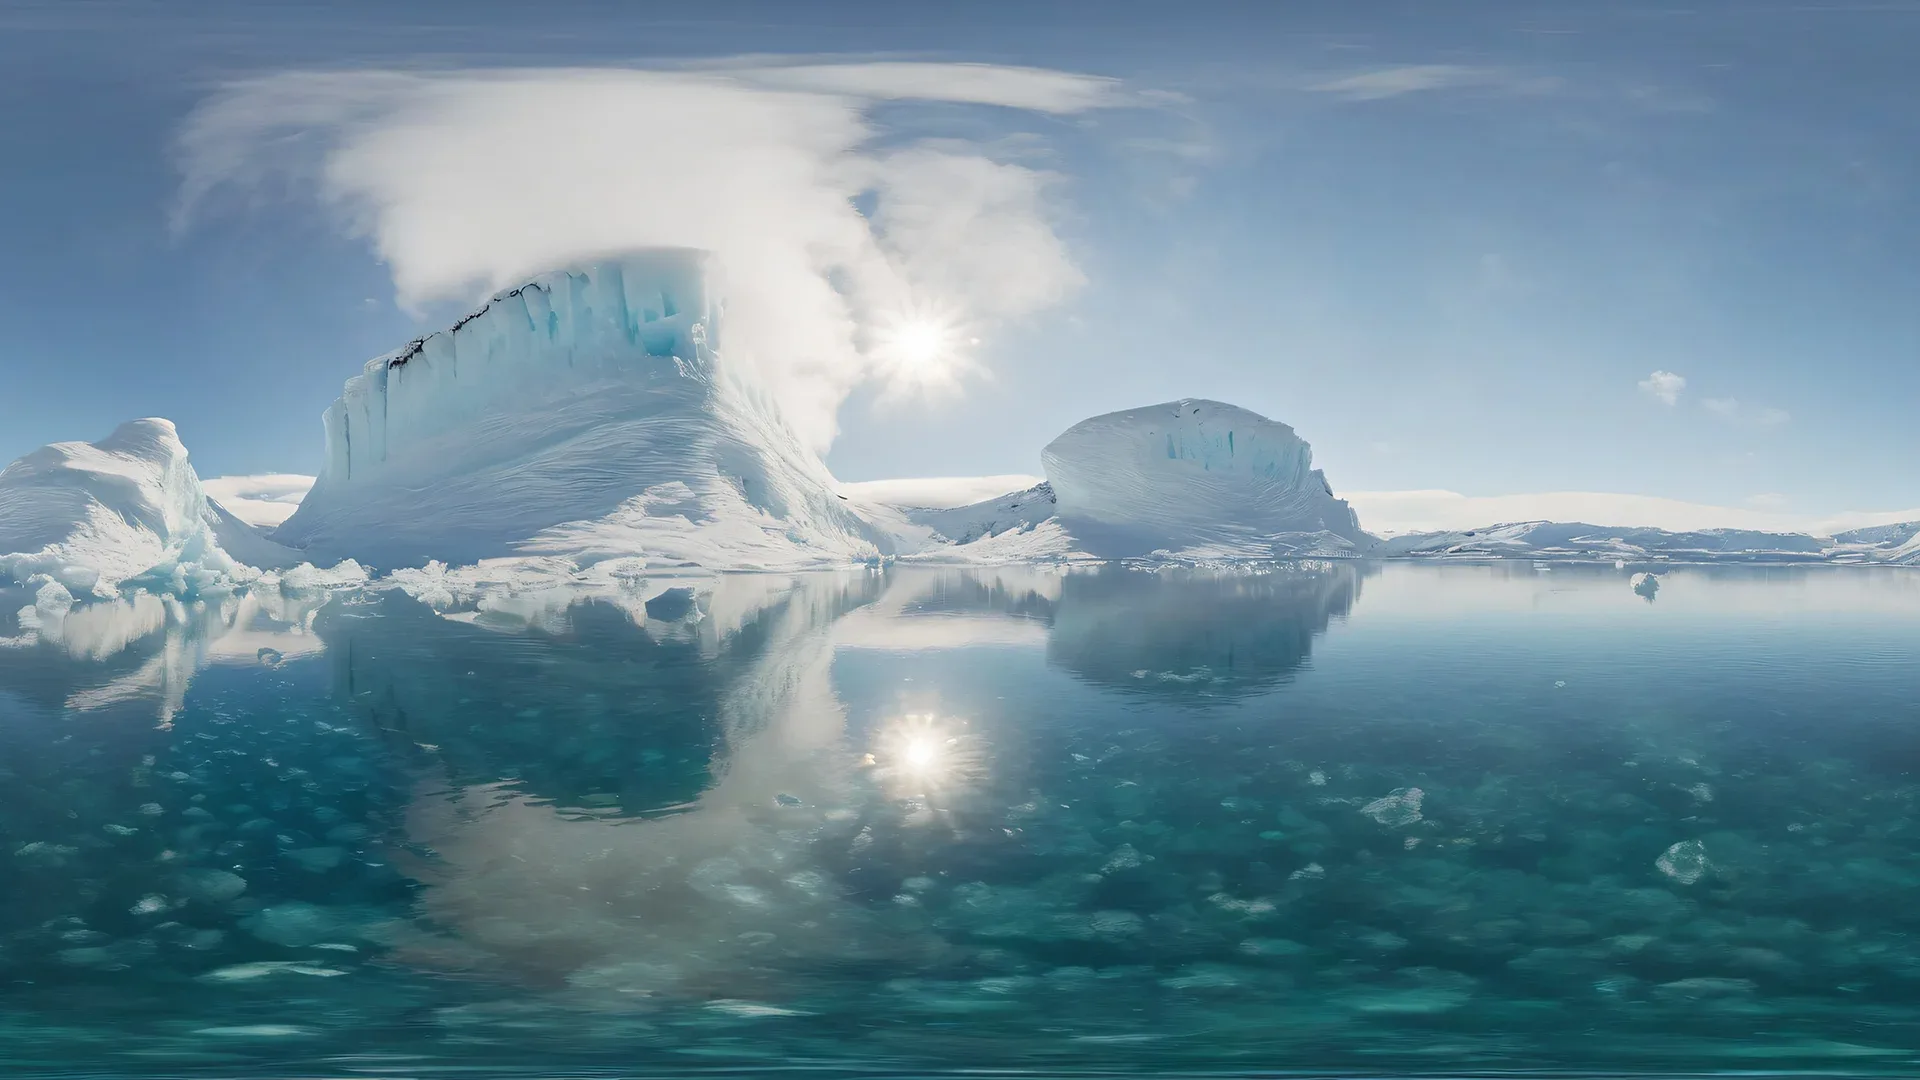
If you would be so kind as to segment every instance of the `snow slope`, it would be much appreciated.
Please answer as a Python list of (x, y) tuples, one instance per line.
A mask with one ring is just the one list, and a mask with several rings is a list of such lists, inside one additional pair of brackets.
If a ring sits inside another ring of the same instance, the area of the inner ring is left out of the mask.
[(127, 422), (102, 441), (55, 443), (20, 458), (0, 473), (0, 580), (46, 575), (68, 590), (108, 597), (134, 579), (177, 590), (247, 573), (247, 568), (280, 569), (298, 561), (297, 555), (270, 542), (206, 497), (172, 422), (151, 418)]
[(638, 253), (567, 272), (553, 273), (500, 295), (456, 325), (368, 363), (325, 414), (326, 466), (296, 512), (272, 535), (277, 540), (324, 559), (351, 558), (387, 569), (438, 560), (459, 565), (508, 556), (558, 556), (585, 566), (607, 558), (643, 556), (649, 565), (700, 565), (710, 569), (787, 569), (877, 558), (887, 538), (834, 494), (832, 476), (781, 420), (777, 407), (723, 359), (721, 306), (711, 291), (705, 254), (665, 248)]

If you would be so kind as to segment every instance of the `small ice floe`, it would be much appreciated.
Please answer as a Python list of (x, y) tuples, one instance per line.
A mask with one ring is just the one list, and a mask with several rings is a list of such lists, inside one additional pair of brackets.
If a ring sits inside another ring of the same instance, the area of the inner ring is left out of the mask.
[(1712, 869), (1705, 852), (1704, 845), (1698, 841), (1683, 841), (1670, 846), (1655, 862), (1656, 867), (1668, 877), (1684, 885), (1695, 884)]
[(1118, 871), (1136, 868), (1144, 864), (1149, 859), (1130, 844), (1123, 843), (1113, 851), (1100, 870), (1104, 874), (1110, 874)]
[(706, 1008), (712, 1011), (740, 1018), (764, 1018), (789, 1017), (810, 1015), (802, 1011), (790, 1009), (763, 1003), (737, 999), (718, 999), (707, 1002)]
[(247, 981), (277, 975), (301, 975), (315, 977), (335, 977), (347, 974), (343, 970), (293, 961), (265, 961), (239, 964), (217, 969), (202, 976), (205, 980), (219, 982), (234, 982)]
[(200, 1035), (223, 1037), (252, 1038), (278, 1038), (307, 1036), (313, 1034), (309, 1029), (288, 1025), (262, 1025), (221, 1026), (198, 1029), (193, 1033)]
[(1289, 874), (1289, 880), (1316, 880), (1325, 878), (1326, 870), (1322, 865), (1316, 862), (1311, 862)]
[(1325, 786), (1328, 782), (1328, 776), (1322, 771), (1317, 769), (1312, 771), (1307, 775), (1308, 783), (1314, 786)]
[(1360, 809), (1361, 813), (1388, 827), (1402, 827), (1419, 822), (1422, 818), (1423, 791), (1418, 788), (1397, 789), (1386, 796), (1368, 803)]

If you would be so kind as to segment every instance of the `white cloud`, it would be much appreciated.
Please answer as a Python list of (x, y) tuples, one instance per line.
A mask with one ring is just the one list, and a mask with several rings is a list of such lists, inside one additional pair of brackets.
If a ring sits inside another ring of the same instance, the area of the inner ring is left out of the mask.
[(272, 527), (279, 525), (292, 515), (314, 482), (315, 477), (293, 474), (257, 474), (208, 478), (201, 481), (202, 490), (237, 518), (255, 526)]
[(1676, 404), (1687, 383), (1685, 377), (1669, 371), (1657, 370), (1637, 384), (1641, 392), (1648, 395), (1670, 407)]
[(840, 491), (854, 499), (888, 506), (946, 508), (968, 505), (1032, 487), (1043, 481), (1042, 477), (1023, 474), (1004, 474), (974, 477), (905, 478), (840, 484)]
[(1765, 510), (1778, 510), (1786, 508), (1791, 502), (1785, 495), (1777, 493), (1759, 493), (1747, 497), (1746, 502), (1749, 506)]
[[(863, 349), (875, 324), (902, 310), (941, 310), (980, 327), (1052, 306), (1083, 282), (1048, 216), (1056, 177), (967, 144), (884, 140), (868, 114), (877, 101), (924, 99), (1065, 115), (1125, 101), (1114, 80), (1063, 72), (972, 64), (873, 63), (788, 66), (737, 64), (692, 70), (572, 69), (287, 73), (233, 83), (199, 106), (177, 142), (185, 176), (178, 222), (185, 223), (219, 191), (259, 192), (277, 178), (303, 182), (390, 266), (400, 304), (476, 299), (544, 271), (612, 251), (649, 246), (699, 247), (716, 252), (724, 270), (729, 355), (758, 367), (798, 431), (818, 448), (831, 442), (838, 407), (854, 385), (877, 374)], [(871, 218), (854, 205), (863, 195), (873, 200)]]
[(1790, 414), (1782, 409), (1764, 406), (1747, 406), (1732, 398), (1709, 398), (1702, 401), (1703, 407), (1719, 416), (1734, 422), (1758, 426), (1777, 426), (1790, 420)]

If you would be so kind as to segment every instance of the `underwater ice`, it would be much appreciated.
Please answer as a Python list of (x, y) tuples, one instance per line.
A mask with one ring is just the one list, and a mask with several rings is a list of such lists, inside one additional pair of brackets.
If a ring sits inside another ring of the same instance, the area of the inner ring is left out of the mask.
[[(297, 1028), (318, 1047), (412, 1046), (441, 1058), (700, 1048), (717, 1055), (1019, 1055), (1164, 1063), (1216, 1053), (1237, 1060), (1420, 1062), (1442, 1034), (1450, 1051), (1521, 1067), (1567, 1060), (1751, 1061), (1759, 1053), (1858, 1066), (1903, 1045), (1920, 959), (1905, 897), (1920, 881), (1908, 836), (1920, 814), (1920, 791), (1885, 757), (1898, 743), (1851, 749), (1834, 720), (1792, 704), (1792, 633), (1764, 640), (1756, 670), (1696, 701), (1675, 697), (1672, 672), (1639, 658), (1572, 673), (1486, 659), (1488, 641), (1350, 634), (1337, 651), (1317, 646), (1361, 592), (1459, 574), (1469, 597), (1499, 590), (1507, 568), (1368, 568), (1351, 563), (1267, 573), (903, 570), (701, 580), (671, 606), (589, 589), (581, 604), (439, 613), (394, 591), (337, 602), (312, 622), (318, 648), (208, 684), (164, 729), (67, 723), (62, 737), (9, 743), (0, 830), (0, 976), (84, 985), (91, 1014), (127, 1020), (126, 1044), (192, 1057), (191, 1032)], [(902, 686), (937, 695), (960, 770), (943, 786), (912, 782), (890, 757)], [(1838, 716), (1899, 719), (1903, 686), (1867, 656), (1852, 688), (1819, 702)], [(1555, 573), (1555, 585), (1643, 618), (1620, 573)], [(1556, 648), (1549, 610), (1521, 631), (1532, 649)], [(1796, 710), (1758, 725), (1746, 696)], [(1042, 628), (1039, 639), (984, 633), (994, 623)], [(914, 627), (959, 624), (972, 636), (937, 638)], [(1211, 674), (1192, 681), (1134, 678), (1141, 671)]]

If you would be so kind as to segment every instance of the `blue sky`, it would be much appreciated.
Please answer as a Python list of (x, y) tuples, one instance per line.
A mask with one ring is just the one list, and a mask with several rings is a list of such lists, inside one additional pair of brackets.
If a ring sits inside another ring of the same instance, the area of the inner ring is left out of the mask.
[(1118, 79), (1128, 104), (1072, 115), (902, 101), (873, 111), (886, 138), (960, 140), (1053, 172), (1047, 215), (1084, 285), (982, 332), (977, 375), (924, 399), (855, 390), (827, 460), (843, 479), (1036, 471), (1043, 443), (1083, 416), (1184, 396), (1218, 397), (1294, 424), (1341, 491), (1444, 489), (1480, 496), (1556, 491), (1624, 492), (1806, 516), (1920, 506), (1920, 363), (1917, 73), (1910, 61), (1920, 10), (1909, 5), (1707, 4), (1683, 13), (1624, 4), (1101, 4), (1086, 4), (716, 3), (688, 6), (523, 4), (10, 4), (0, 7), (0, 281), (0, 460), (49, 441), (97, 437), (134, 415), (174, 418), (204, 475), (316, 470), (321, 456), (320, 411), (364, 360), (442, 324), (465, 305), (441, 298), (404, 311), (387, 265), (311, 198), (266, 187), (206, 199), (184, 232), (169, 225), (182, 180), (175, 142), (193, 110), (231, 80), (299, 70), (645, 65), (747, 55), (982, 62), (1046, 68)]

